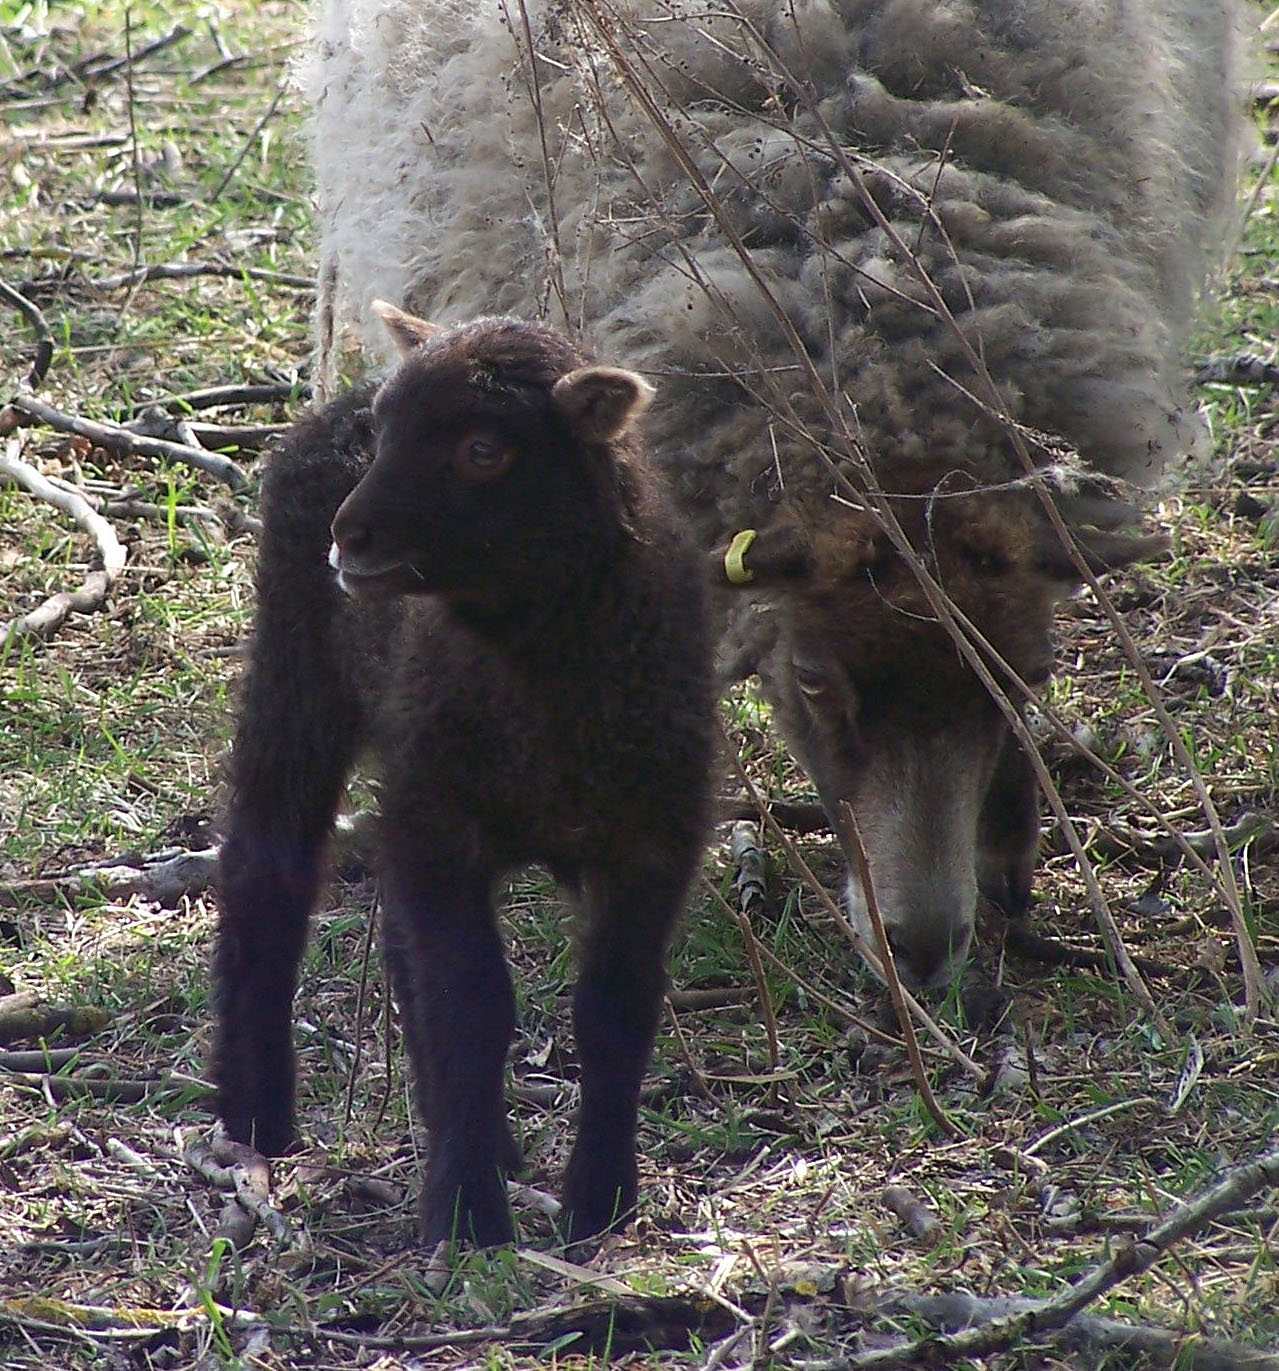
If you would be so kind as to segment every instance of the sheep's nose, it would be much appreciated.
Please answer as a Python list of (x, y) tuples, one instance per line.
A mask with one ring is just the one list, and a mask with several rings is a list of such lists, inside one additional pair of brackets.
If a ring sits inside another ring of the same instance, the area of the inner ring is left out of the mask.
[(958, 959), (966, 953), (969, 939), (966, 933), (958, 933), (954, 924), (939, 922), (935, 927), (927, 930), (912, 929), (908, 938), (890, 927), (886, 931), (896, 967), (903, 982), (911, 988), (934, 987), (947, 982)]

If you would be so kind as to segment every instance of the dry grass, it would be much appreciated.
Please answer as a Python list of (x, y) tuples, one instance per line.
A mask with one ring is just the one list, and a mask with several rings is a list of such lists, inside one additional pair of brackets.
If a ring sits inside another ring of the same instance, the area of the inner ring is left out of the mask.
[[(943, 1141), (920, 1104), (900, 1048), (880, 1040), (878, 994), (809, 890), (779, 869), (756, 927), (781, 1038), (776, 1070), (737, 924), (707, 895), (698, 899), (673, 968), (682, 1038), (665, 1037), (653, 1067), (642, 1122), (642, 1222), (591, 1262), (591, 1271), (646, 1296), (689, 1293), (751, 1314), (725, 1365), (834, 1365), (854, 1348), (866, 1292), (885, 1285), (1036, 1296), (1055, 1292), (1126, 1237), (1273, 1141), (1279, 1121), (1279, 1028), (1270, 1005), (1245, 1033), (1235, 945), (1214, 873), (1130, 847), (1133, 833), (1203, 830), (1206, 819), (1094, 597), (1085, 594), (1061, 617), (1060, 671), (1047, 703), (1136, 790), (1140, 802), (1054, 737), (1043, 748), (1132, 952), (1142, 958), (1167, 1031), (1142, 1014), (1111, 968), (1050, 967), (1018, 953), (992, 925), (968, 980), (937, 1009), (950, 1034), (996, 1078), (988, 1094), (925, 1042), (930, 1082), (960, 1135)], [(127, 852), (199, 845), (209, 822), (248, 612), (253, 540), (220, 521), (181, 522), (181, 506), (231, 506), (227, 491), (175, 464), (111, 455), (40, 429), (25, 429), (21, 451), (48, 474), (138, 491), (159, 513), (118, 521), (130, 560), (103, 613), (73, 617), (50, 642), (13, 645), (4, 661), (0, 730), (0, 961), (16, 986), (107, 1011), (110, 1023), (82, 1045), (104, 1080), (151, 1082), (143, 1101), (67, 1100), (0, 1078), (0, 1297), (37, 1295), (116, 1311), (193, 1309), (186, 1331), (54, 1331), (57, 1308), (0, 1315), (0, 1361), (6, 1366), (511, 1366), (535, 1360), (510, 1337), (416, 1352), (378, 1340), (479, 1328), (591, 1294), (587, 1275), (545, 1264), (556, 1240), (549, 1220), (519, 1200), (520, 1248), (462, 1258), (442, 1290), (411, 1232), (422, 1141), (408, 1106), (399, 1052), (387, 1054), (384, 994), (375, 965), (360, 1021), (354, 1015), (372, 888), (337, 881), (318, 916), (298, 1003), (306, 1153), (277, 1168), (274, 1198), (309, 1245), (286, 1257), (262, 1235), (239, 1256), (209, 1252), (223, 1199), (183, 1164), (174, 1128), (202, 1129), (212, 906), (198, 894), (169, 907), (85, 890), (50, 901), (21, 883)], [(129, 46), (139, 52), (183, 21), (191, 33), (133, 65), (94, 75), (71, 64), (125, 53), (124, 8), (1, 4), (0, 277), (45, 310), (57, 350), (41, 396), (78, 415), (120, 418), (132, 403), (207, 386), (290, 380), (307, 352), (308, 294), (286, 282), (311, 270), (305, 166), (290, 94), (277, 98), (299, 21), (296, 5), (133, 5)], [(1109, 588), (1225, 823), (1276, 811), (1279, 665), (1279, 417), (1272, 387), (1205, 386), (1218, 450), (1204, 476), (1161, 508), (1173, 553)], [(566, 1152), (575, 1077), (565, 1007), (572, 976), (570, 938), (547, 885), (534, 874), (513, 884), (507, 937), (523, 991), (511, 1073), (532, 1186), (554, 1191)], [(1111, 1294), (1102, 1312), (1271, 1347), (1279, 1343), (1274, 1192)], [(90, 541), (25, 494), (0, 486), (0, 570), (5, 618), (83, 579)], [(1202, 353), (1252, 351), (1274, 360), (1279, 190), (1262, 187), (1229, 279), (1197, 345)], [(1076, 864), (1050, 828), (1032, 923), (1035, 932), (1088, 952), (1102, 948)], [(1245, 910), (1273, 1001), (1279, 954), (1279, 847), (1257, 840), (1236, 856)], [(755, 778), (775, 795), (805, 799), (805, 785), (767, 731), (764, 708), (744, 693), (726, 711)], [(103, 278), (172, 261), (220, 262), (259, 272), (102, 288)], [(913, 1240), (883, 1202), (888, 1184), (906, 1185), (941, 1221), (935, 1246)], [(25, 372), (31, 340), (15, 317), (3, 331), (5, 375)], [(833, 891), (838, 861), (832, 839), (804, 838), (802, 852)], [(267, 423), (297, 411), (298, 402), (220, 410), (221, 423)], [(1066, 1365), (1065, 1355), (1030, 1346), (983, 1362), (1000, 1367)], [(732, 899), (732, 875), (723, 829), (705, 872)], [(101, 193), (141, 189), (172, 197), (114, 206)], [(638, 1359), (704, 1365), (709, 1353), (692, 1348)], [(266, 1322), (237, 1328), (220, 1306), (259, 1311)], [(361, 1057), (350, 1114), (345, 1101), (354, 1047)]]

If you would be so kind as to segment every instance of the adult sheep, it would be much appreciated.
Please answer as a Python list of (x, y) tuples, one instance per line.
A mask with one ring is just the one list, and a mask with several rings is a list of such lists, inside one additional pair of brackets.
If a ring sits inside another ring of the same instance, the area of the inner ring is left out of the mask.
[[(1148, 551), (1121, 483), (1151, 485), (1199, 434), (1178, 371), (1207, 245), (1233, 184), (1232, 12), (1216, 0), (376, 0), (320, 0), (310, 81), (322, 235), (318, 322), (320, 382), (333, 374), (340, 332), (381, 295), (438, 321), (494, 310), (550, 319), (661, 382), (646, 434), (709, 550), (731, 548), (724, 577), (747, 586), (726, 611), (742, 669), (758, 671), (784, 734), (834, 817), (843, 799), (857, 811), (875, 892), (902, 975), (911, 984), (943, 983), (967, 954), (979, 888), (1011, 913), (1027, 906), (1038, 830), (1035, 780), (1002, 712), (953, 635), (964, 631), (999, 678), (1037, 686), (1050, 674), (1052, 609), (1080, 580), (1079, 566), (1118, 568)], [(1077, 546), (1064, 546), (1047, 506), (1051, 500)], [(850, 877), (849, 906), (864, 923), (864, 895)]]

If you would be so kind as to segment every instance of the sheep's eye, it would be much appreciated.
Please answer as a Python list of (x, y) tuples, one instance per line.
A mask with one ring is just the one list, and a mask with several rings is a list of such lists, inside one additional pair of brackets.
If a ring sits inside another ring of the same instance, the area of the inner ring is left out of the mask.
[(516, 454), (513, 448), (493, 438), (471, 434), (461, 439), (454, 453), (454, 467), (458, 475), (468, 481), (478, 483), (495, 480), (506, 472), (513, 462)]
[(828, 693), (828, 684), (824, 673), (814, 668), (795, 663), (793, 663), (793, 675), (796, 686), (802, 695), (810, 699), (816, 699)]

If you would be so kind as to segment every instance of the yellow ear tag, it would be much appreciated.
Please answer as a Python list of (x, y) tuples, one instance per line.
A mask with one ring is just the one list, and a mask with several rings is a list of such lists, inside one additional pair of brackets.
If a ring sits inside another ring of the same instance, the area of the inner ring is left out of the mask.
[(755, 573), (744, 565), (745, 555), (757, 537), (757, 531), (753, 529), (744, 529), (735, 535), (724, 555), (725, 576), (731, 585), (747, 585), (755, 579)]

